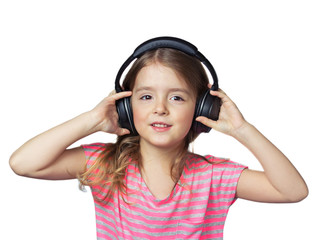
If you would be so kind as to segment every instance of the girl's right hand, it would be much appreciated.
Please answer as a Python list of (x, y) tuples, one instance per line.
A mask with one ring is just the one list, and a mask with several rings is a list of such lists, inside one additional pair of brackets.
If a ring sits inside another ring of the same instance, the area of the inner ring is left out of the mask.
[(129, 91), (126, 91), (118, 93), (115, 93), (115, 91), (112, 91), (109, 95), (109, 96), (105, 98), (93, 109), (90, 112), (93, 118), (94, 118), (93, 121), (97, 121), (95, 131), (103, 131), (108, 133), (115, 134), (120, 136), (123, 135), (128, 134), (131, 132), (127, 129), (121, 128), (118, 123), (118, 118), (119, 120), (118, 114), (116, 108), (116, 101), (122, 98), (131, 96), (133, 92)]

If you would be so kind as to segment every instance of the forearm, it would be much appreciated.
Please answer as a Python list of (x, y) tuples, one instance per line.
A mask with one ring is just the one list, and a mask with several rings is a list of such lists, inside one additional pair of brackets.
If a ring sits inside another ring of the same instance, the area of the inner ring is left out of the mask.
[(303, 179), (299, 173), (296, 169), (284, 154), (265, 137), (258, 131), (255, 127), (248, 123), (242, 125), (244, 126), (235, 132), (234, 137), (251, 151), (263, 167), (266, 176), (268, 180), (276, 190), (284, 196), (290, 198), (292, 194), (299, 193), (304, 193), (307, 189), (306, 185)]
[(80, 115), (37, 136), (29, 140), (13, 153), (10, 159), (10, 165), (15, 172), (22, 173), (34, 172), (42, 169), (50, 165), (72, 144), (78, 140), (94, 132), (95, 130), (95, 124), (91, 114), (88, 112)]

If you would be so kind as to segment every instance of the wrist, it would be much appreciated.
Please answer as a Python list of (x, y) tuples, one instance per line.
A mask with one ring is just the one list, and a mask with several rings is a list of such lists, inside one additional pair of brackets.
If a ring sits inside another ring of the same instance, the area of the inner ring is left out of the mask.
[(246, 121), (240, 126), (240, 127), (236, 129), (232, 135), (232, 136), (240, 142), (246, 142), (247, 140), (250, 136), (253, 131), (256, 131), (256, 129), (253, 125)]
[(100, 128), (102, 120), (101, 119), (101, 118), (98, 113), (97, 113), (93, 110), (86, 112), (80, 115), (81, 116), (83, 117), (86, 124), (86, 128), (89, 134), (91, 134), (102, 130)]

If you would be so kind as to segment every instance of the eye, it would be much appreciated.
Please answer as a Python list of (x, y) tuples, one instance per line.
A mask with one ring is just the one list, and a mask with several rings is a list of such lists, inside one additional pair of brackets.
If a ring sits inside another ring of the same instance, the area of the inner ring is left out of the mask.
[(149, 95), (144, 95), (139, 99), (144, 100), (149, 100), (153, 98)]
[(171, 97), (172, 100), (177, 101), (184, 101), (184, 99), (182, 97), (178, 96), (175, 96)]

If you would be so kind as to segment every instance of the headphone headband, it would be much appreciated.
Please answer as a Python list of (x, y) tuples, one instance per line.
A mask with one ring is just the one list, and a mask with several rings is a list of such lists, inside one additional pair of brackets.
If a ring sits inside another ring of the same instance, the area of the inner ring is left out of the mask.
[(140, 56), (147, 51), (156, 49), (161, 48), (172, 48), (178, 50), (179, 50), (190, 55), (195, 56), (196, 52), (198, 51), (196, 47), (192, 44), (184, 40), (176, 38), (170, 37), (157, 37), (159, 38), (154, 38), (147, 41), (146, 41), (138, 46), (135, 50), (133, 54), (136, 58)]
[(119, 71), (116, 77), (115, 86), (116, 92), (121, 92), (123, 91), (120, 85), (120, 80), (122, 75), (124, 71), (134, 59), (138, 58), (148, 51), (153, 50), (160, 48), (170, 48), (178, 50), (196, 58), (202, 62), (207, 68), (211, 74), (213, 78), (213, 84), (211, 90), (218, 91), (218, 78), (216, 73), (212, 65), (205, 56), (198, 51), (197, 47), (190, 43), (182, 39), (177, 38), (173, 37), (159, 37), (148, 40), (141, 44), (136, 48), (131, 56), (124, 62)]

